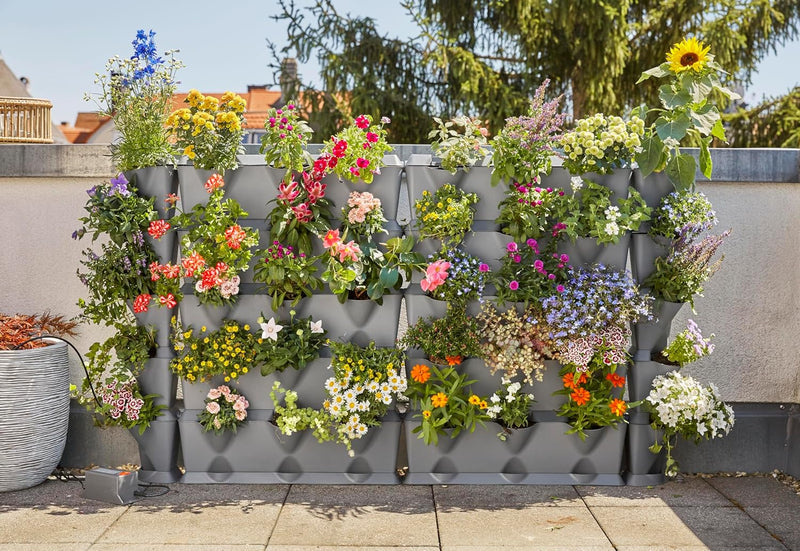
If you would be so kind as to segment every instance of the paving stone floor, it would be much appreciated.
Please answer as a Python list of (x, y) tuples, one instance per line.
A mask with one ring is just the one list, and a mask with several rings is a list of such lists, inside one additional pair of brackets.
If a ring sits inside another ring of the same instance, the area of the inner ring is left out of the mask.
[(84, 499), (80, 483), (49, 480), (39, 486), (18, 492), (0, 493), (0, 551), (142, 551), (146, 550), (183, 551), (253, 551), (368, 550), (373, 551), (616, 550), (800, 550), (800, 496), (772, 477), (687, 477), (656, 487), (523, 486), (369, 486), (209, 485), (170, 484), (168, 493), (125, 506)]

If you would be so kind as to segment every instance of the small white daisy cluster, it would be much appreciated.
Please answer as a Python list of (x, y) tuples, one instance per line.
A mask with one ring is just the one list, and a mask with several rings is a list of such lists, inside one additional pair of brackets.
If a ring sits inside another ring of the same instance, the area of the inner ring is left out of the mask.
[(368, 430), (368, 425), (365, 418), (368, 417), (374, 405), (390, 406), (395, 398), (407, 390), (407, 379), (396, 371), (393, 365), (389, 363), (384, 375), (381, 371), (365, 370), (359, 373), (373, 373), (372, 377), (364, 377), (356, 374), (360, 371), (344, 369), (344, 378), (330, 377), (324, 384), (330, 398), (323, 403), (324, 409), (335, 418), (343, 423), (343, 430), (350, 439), (361, 438)]
[(683, 376), (677, 372), (672, 372), (665, 375), (659, 375), (653, 382), (653, 387), (646, 401), (650, 404), (657, 423), (670, 432), (680, 434), (686, 438), (696, 440), (722, 437), (728, 434), (734, 423), (734, 414), (732, 408), (720, 400), (717, 389), (712, 383), (705, 387), (689, 376)]
[[(492, 394), (490, 398), (491, 406), (487, 409), (487, 413), (491, 419), (496, 419), (502, 410), (502, 402), (512, 403), (517, 399), (517, 395), (522, 386), (520, 382), (513, 382), (504, 376), (501, 381), (505, 388), (505, 393), (501, 390)], [(533, 399), (533, 394), (530, 394), (528, 398)]]

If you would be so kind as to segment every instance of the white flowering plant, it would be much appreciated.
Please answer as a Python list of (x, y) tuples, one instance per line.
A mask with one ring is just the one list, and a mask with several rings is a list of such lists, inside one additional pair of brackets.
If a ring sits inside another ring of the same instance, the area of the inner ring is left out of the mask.
[(641, 150), (641, 139), (643, 135), (645, 123), (638, 115), (632, 115), (628, 122), (617, 116), (606, 116), (600, 112), (587, 118), (576, 120), (574, 129), (561, 135), (560, 145), (563, 150), (563, 165), (573, 174), (578, 175), (592, 172), (603, 174), (610, 174), (616, 169), (630, 167), (635, 155)]
[(712, 384), (705, 386), (688, 376), (684, 376), (677, 372), (672, 372), (655, 378), (651, 392), (645, 400), (643, 406), (651, 412), (652, 429), (663, 431), (663, 437), (661, 442), (656, 441), (650, 448), (651, 453), (659, 453), (665, 446), (666, 450), (666, 475), (675, 476), (678, 472), (679, 466), (671, 454), (678, 436), (698, 443), (703, 439), (721, 438), (729, 433), (734, 424), (734, 410), (721, 400), (717, 388)]
[(649, 220), (651, 210), (637, 191), (630, 188), (628, 198), (612, 200), (612, 191), (594, 182), (575, 176), (572, 183), (573, 193), (561, 196), (556, 212), (562, 231), (574, 242), (577, 237), (595, 237), (598, 244), (612, 244), (618, 242), (627, 231), (637, 231), (642, 222)]
[(281, 372), (290, 367), (296, 370), (304, 369), (309, 363), (319, 357), (319, 351), (326, 342), (327, 333), (322, 326), (322, 321), (313, 321), (312, 317), (304, 318), (295, 318), (296, 311), (290, 310), (290, 319), (277, 323), (273, 316), (267, 322), (263, 315), (257, 320), (262, 330), (253, 362), (261, 365), (261, 373), (264, 377), (276, 371)]
[(532, 394), (521, 392), (522, 385), (519, 381), (513, 382), (511, 378), (503, 377), (501, 381), (502, 387), (493, 393), (488, 400), (489, 406), (486, 411), (488, 417), (502, 425), (504, 430), (497, 435), (500, 440), (506, 440), (511, 430), (528, 426), (530, 406), (534, 398)]
[[(275, 423), (283, 434), (290, 435), (298, 431), (310, 429), (320, 442), (335, 441), (346, 446), (350, 455), (353, 455), (352, 441), (363, 437), (371, 427), (380, 426), (382, 417), (387, 413), (389, 407), (407, 388), (407, 380), (402, 374), (405, 357), (404, 352), (396, 348), (376, 347), (373, 341), (365, 348), (355, 344), (329, 341), (332, 354), (331, 367), (334, 375), (325, 381), (325, 386), (328, 396), (320, 410), (297, 407), (297, 393), (290, 390), (282, 390), (277, 381), (270, 395), (275, 405)], [(286, 404), (281, 406), (278, 396), (283, 393)]]
[(212, 431), (216, 434), (221, 434), (227, 430), (236, 433), (237, 429), (246, 422), (249, 403), (245, 397), (235, 390), (226, 385), (221, 385), (215, 388), (210, 389), (205, 399), (205, 408), (198, 416), (198, 421), (203, 428), (204, 432)]
[(479, 119), (461, 116), (445, 121), (435, 116), (433, 120), (437, 126), (429, 133), (428, 138), (435, 138), (431, 145), (433, 151), (441, 160), (441, 167), (454, 175), (460, 167), (467, 171), (473, 166), (485, 159), (488, 154), (488, 129), (482, 125)]
[(682, 231), (691, 236), (696, 236), (713, 228), (718, 222), (716, 215), (711, 203), (705, 194), (698, 192), (680, 191), (682, 192), (673, 192), (663, 197), (659, 205), (652, 213), (652, 220), (648, 234), (654, 237), (661, 237), (671, 240), (681, 237)]

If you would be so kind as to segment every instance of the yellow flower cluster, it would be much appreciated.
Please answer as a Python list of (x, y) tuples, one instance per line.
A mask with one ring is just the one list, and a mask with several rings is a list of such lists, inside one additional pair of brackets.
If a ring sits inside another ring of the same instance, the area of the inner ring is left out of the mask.
[(224, 375), (225, 382), (230, 382), (247, 373), (254, 364), (259, 340), (249, 331), (250, 325), (239, 326), (236, 322), (227, 322), (219, 330), (206, 334), (205, 328), (201, 331), (202, 335), (194, 338), (191, 330), (182, 333), (175, 348), (184, 353), (171, 361), (170, 368), (179, 376), (191, 382), (207, 380), (218, 375)]
[(644, 121), (635, 115), (627, 122), (621, 118), (616, 116), (605, 117), (601, 112), (590, 117), (576, 121), (576, 128), (572, 131), (564, 134), (561, 141), (561, 145), (570, 160), (588, 165), (609, 165), (623, 161), (629, 161), (633, 154), (641, 148), (641, 138), (644, 132)]
[(420, 226), (421, 236), (441, 239), (447, 237), (452, 237), (459, 241), (466, 230), (471, 226), (474, 214), (473, 205), (478, 202), (477, 194), (465, 193), (451, 184), (446, 184), (432, 194), (427, 190), (422, 191), (422, 197), (414, 203), (415, 209)]
[(188, 93), (186, 100), (190, 108), (181, 108), (172, 113), (167, 120), (167, 126), (178, 132), (191, 130), (191, 136), (195, 137), (205, 131), (213, 132), (219, 128), (223, 128), (232, 132), (238, 132), (242, 129), (243, 113), (246, 108), (246, 101), (240, 96), (232, 92), (225, 92), (220, 99), (212, 96), (206, 96), (194, 89)]

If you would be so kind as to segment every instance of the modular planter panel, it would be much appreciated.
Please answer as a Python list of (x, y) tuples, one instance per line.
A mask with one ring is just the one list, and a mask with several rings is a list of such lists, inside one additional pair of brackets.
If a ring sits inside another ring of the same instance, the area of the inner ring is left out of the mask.
[(567, 238), (558, 244), (558, 252), (569, 255), (569, 264), (576, 266), (590, 266), (596, 263), (601, 264), (619, 271), (625, 271), (627, 263), (630, 240), (630, 232), (621, 237), (619, 242), (615, 244), (597, 244), (597, 239), (580, 237), (576, 239), (574, 243)]
[(651, 486), (665, 483), (666, 452), (663, 448), (659, 454), (651, 453), (648, 448), (656, 442), (660, 442), (663, 436), (663, 432), (652, 429), (650, 425), (631, 423), (628, 427), (628, 431), (626, 447), (626, 456), (627, 464), (625, 476), (626, 484), (637, 486)]
[(296, 309), (300, 317), (312, 317), (314, 321), (322, 320), (323, 326), (328, 332), (328, 337), (332, 340), (340, 340), (352, 342), (362, 346), (367, 346), (371, 340), (378, 346), (394, 346), (398, 329), (402, 296), (396, 291), (395, 294), (384, 295), (382, 306), (371, 300), (347, 300), (343, 305), (334, 294), (316, 294), (301, 301)]
[(177, 416), (171, 411), (167, 411), (152, 422), (142, 435), (137, 428), (129, 429), (139, 446), (141, 468), (139, 472), (139, 478), (140, 482), (161, 483), (168, 483), (177, 482), (181, 475), (177, 465), (178, 453), (180, 449)]
[(621, 474), (624, 443), (627, 425), (620, 423), (617, 428), (609, 427), (588, 431), (586, 440), (582, 441), (577, 435), (564, 433), (570, 428), (569, 424), (557, 422), (544, 422), (512, 431), (505, 442), (496, 436), (504, 429), (499, 425), (490, 422), (471, 433), (462, 433), (453, 439), (441, 435), (437, 446), (427, 445), (411, 431), (420, 424), (415, 420), (408, 420), (407, 425), (408, 473), (403, 482), (409, 484), (571, 484), (620, 485), (624, 484)]
[(197, 419), (198, 411), (184, 409), (179, 422), (182, 442), (185, 471), (182, 481), (186, 483), (325, 484), (395, 484), (399, 482), (395, 469), (400, 430), (400, 419), (394, 414), (384, 418), (380, 427), (371, 427), (364, 437), (353, 442), (354, 457), (350, 457), (343, 445), (328, 442), (320, 444), (308, 430), (289, 436), (282, 435), (270, 421), (273, 415), (273, 410), (249, 410), (247, 423), (233, 433), (218, 435), (204, 432)]

